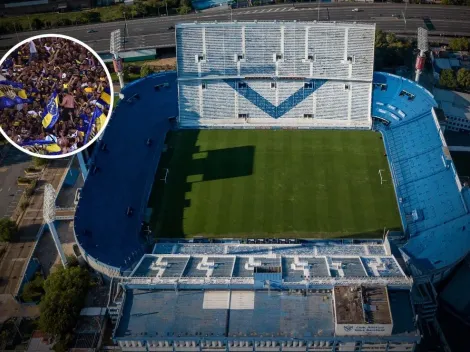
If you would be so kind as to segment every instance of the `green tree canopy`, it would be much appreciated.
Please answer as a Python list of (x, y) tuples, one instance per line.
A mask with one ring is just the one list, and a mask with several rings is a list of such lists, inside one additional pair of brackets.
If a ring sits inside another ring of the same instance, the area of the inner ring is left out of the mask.
[(460, 87), (464, 89), (470, 89), (470, 70), (465, 68), (462, 68), (458, 70), (457, 75), (457, 82)]
[(48, 163), (48, 159), (41, 158), (37, 157), (33, 157), (33, 163), (35, 167), (39, 168), (44, 166)]
[(68, 332), (72, 331), (83, 306), (86, 295), (91, 283), (89, 274), (85, 269), (75, 266), (74, 267), (60, 268), (49, 276), (44, 283), (45, 294), (41, 302), (40, 307), (41, 314), (40, 315), (39, 325), (42, 330), (53, 335), (60, 340), (64, 339)]
[(39, 302), (42, 296), (45, 292), (43, 286), (44, 284), (44, 280), (42, 276), (38, 273), (37, 273), (33, 279), (24, 286), (22, 293), (22, 298), (24, 302)]
[(191, 11), (191, 7), (184, 5), (180, 7), (177, 10), (180, 15), (184, 15), (190, 12)]
[(153, 68), (148, 65), (143, 65), (141, 68), (140, 73), (141, 77), (145, 77), (154, 72)]
[(44, 24), (42, 20), (38, 18), (33, 18), (31, 22), (31, 26), (34, 30), (38, 30), (42, 28), (43, 28)]
[(446, 69), (441, 71), (440, 76), (439, 84), (443, 87), (451, 89), (455, 89), (457, 86), (457, 82), (454, 71), (451, 69)]
[(9, 218), (3, 218), (1, 219), (0, 220), (0, 241), (3, 242), (9, 242), (13, 239), (17, 232), (17, 226), (15, 222), (10, 220)]
[(453, 50), (454, 51), (464, 51), (469, 50), (470, 46), (470, 41), (466, 38), (455, 38), (449, 41), (449, 48)]

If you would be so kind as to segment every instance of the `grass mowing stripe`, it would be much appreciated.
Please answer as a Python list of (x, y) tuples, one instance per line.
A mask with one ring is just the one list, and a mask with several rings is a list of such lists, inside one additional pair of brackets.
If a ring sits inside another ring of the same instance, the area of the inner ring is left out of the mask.
[(168, 144), (173, 155), (167, 162), (171, 173), (169, 183), (152, 194), (149, 206), (162, 202), (152, 217), (152, 225), (160, 236), (169, 237), (191, 236), (196, 234), (220, 237), (231, 236), (264, 236), (268, 235), (309, 237), (380, 236), (379, 229), (384, 225), (390, 228), (401, 227), (390, 177), (388, 184), (380, 185), (378, 168), (388, 170), (382, 142), (375, 133), (369, 131), (245, 130), (183, 130), (169, 133)]

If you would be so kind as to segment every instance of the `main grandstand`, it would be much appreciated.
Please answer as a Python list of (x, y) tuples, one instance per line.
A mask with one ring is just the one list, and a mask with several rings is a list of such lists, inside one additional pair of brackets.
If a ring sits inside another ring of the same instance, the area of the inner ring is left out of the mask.
[[(113, 339), (125, 351), (412, 351), (421, 338), (422, 322), (432, 320), (436, 307), (432, 284), (443, 279), (468, 252), (470, 247), (470, 192), (468, 186), (461, 184), (448, 150), (435, 111), (436, 103), (431, 94), (413, 81), (387, 73), (373, 72), (373, 42), (375, 27), (370, 25), (325, 23), (185, 23), (176, 27), (178, 72), (156, 74), (123, 88), (124, 99), (118, 106), (93, 157), (75, 217), (75, 235), (82, 255), (91, 266), (112, 280), (109, 310), (115, 324)], [(141, 228), (160, 156), (168, 152), (165, 137), (176, 119), (175, 128), (205, 128), (372, 129), (382, 135), (403, 231), (375, 240), (348, 239), (332, 241), (290, 238), (282, 234), (259, 240), (242, 238), (218, 240), (203, 238), (164, 240), (161, 233), (156, 246)]]

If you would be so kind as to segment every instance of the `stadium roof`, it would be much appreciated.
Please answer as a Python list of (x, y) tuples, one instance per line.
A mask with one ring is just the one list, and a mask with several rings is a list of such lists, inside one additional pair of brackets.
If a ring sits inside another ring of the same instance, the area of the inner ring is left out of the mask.
[[(310, 290), (306, 292), (293, 292), (269, 290), (242, 291), (184, 290), (127, 290), (121, 318), (115, 332), (115, 338), (124, 340), (139, 339), (180, 339), (197, 337), (203, 339), (222, 339), (226, 338), (241, 339), (248, 337), (278, 339), (287, 338), (312, 339), (320, 337), (332, 337), (335, 331), (334, 302), (331, 290)], [(414, 316), (410, 301), (409, 290), (385, 292), (385, 299), (390, 299), (390, 311), (386, 308), (389, 315), (384, 321), (390, 323), (390, 313), (393, 320), (393, 335), (416, 336), (417, 332), (413, 322)], [(376, 287), (366, 290), (384, 290)]]
[[(74, 225), (77, 242), (87, 255), (102, 264), (115, 268), (127, 268), (135, 261), (139, 260), (143, 253), (143, 244), (140, 238), (140, 229), (143, 215), (151, 189), (159, 158), (162, 151), (166, 133), (170, 127), (168, 118), (177, 115), (176, 84), (176, 73), (164, 73), (150, 76), (138, 82), (127, 85), (122, 92), (126, 97), (118, 106), (114, 112), (101, 142), (100, 149), (96, 148), (89, 174), (85, 182), (77, 209)], [(155, 91), (154, 86), (166, 82), (170, 86)], [(127, 215), (128, 207), (132, 208), (132, 216)], [(152, 145), (147, 145), (147, 139), (152, 139)], [(131, 102), (126, 100), (138, 94)]]
[(388, 121), (388, 126), (376, 125), (382, 132), (393, 178), (403, 227), (410, 238), (402, 249), (418, 272), (424, 273), (449, 266), (465, 256), (470, 248), (470, 189), (462, 187), (454, 165), (447, 152), (447, 146), (433, 109), (437, 104), (432, 95), (413, 81), (394, 75), (376, 72), (374, 76), (374, 88), (372, 108), (372, 116)]
[(470, 94), (454, 91), (434, 88), (433, 92), (436, 100), (439, 105), (444, 112), (447, 116), (455, 118), (462, 118), (470, 120)]

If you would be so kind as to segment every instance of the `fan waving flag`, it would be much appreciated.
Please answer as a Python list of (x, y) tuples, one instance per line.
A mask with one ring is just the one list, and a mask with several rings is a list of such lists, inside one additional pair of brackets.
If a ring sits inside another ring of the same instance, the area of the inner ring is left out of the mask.
[(110, 88), (108, 87), (106, 87), (101, 94), (97, 102), (99, 104), (106, 108), (110, 108), (111, 98)]
[(43, 114), (42, 124), (45, 129), (49, 129), (53, 127), (57, 121), (59, 117), (59, 108), (57, 92), (54, 92), (51, 97), (46, 107), (46, 109)]
[(96, 125), (97, 131), (99, 131), (104, 125), (105, 120), (106, 122), (106, 116), (100, 108), (96, 107), (90, 121), (88, 127), (85, 138), (84, 143), (87, 143), (89, 139), (92, 132), (94, 126)]

